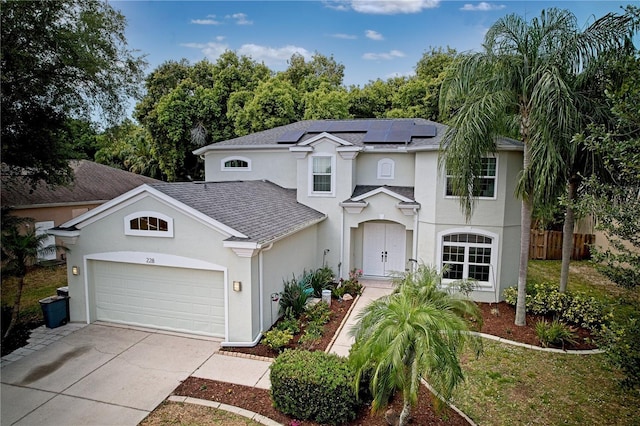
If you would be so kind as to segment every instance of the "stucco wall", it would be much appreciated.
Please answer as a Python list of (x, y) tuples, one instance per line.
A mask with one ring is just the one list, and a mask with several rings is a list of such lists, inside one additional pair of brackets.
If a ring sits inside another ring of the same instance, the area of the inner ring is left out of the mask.
[(261, 253), (262, 259), (263, 293), (262, 299), (263, 319), (263, 331), (268, 330), (273, 322), (277, 321), (279, 304), (271, 301), (271, 295), (283, 291), (283, 281), (291, 279), (294, 274), (297, 279), (302, 274), (304, 270), (309, 271), (321, 267), (321, 261), (316, 260), (323, 255), (318, 256), (317, 249), (318, 225), (314, 225), (275, 243), (273, 247)]
[[(86, 270), (85, 256), (109, 252), (127, 251), (134, 252), (139, 256), (135, 261), (159, 254), (178, 255), (187, 259), (195, 259), (221, 266), (227, 270), (228, 278), (227, 285), (229, 321), (229, 341), (251, 341), (253, 336), (253, 313), (249, 308), (252, 304), (252, 298), (258, 287), (251, 270), (251, 259), (238, 257), (233, 251), (222, 246), (225, 235), (150, 196), (148, 196), (113, 213), (83, 227), (79, 238), (68, 254), (68, 278), (70, 290), (70, 308), (72, 321), (87, 321), (85, 302), (85, 282)], [(162, 213), (174, 219), (174, 238), (167, 238), (131, 236), (124, 235), (124, 216), (140, 211), (152, 211)], [(243, 287), (242, 292), (234, 292), (231, 287), (233, 281), (242, 281)], [(73, 276), (70, 269), (75, 265), (80, 267), (80, 275)], [(95, 320), (95, 312), (89, 311), (89, 321)]]
[[(295, 188), (296, 184), (296, 159), (290, 154), (287, 146), (280, 149), (276, 149), (261, 151), (253, 151), (249, 152), (241, 150), (217, 151), (211, 151), (206, 154), (205, 159), (205, 181), (268, 180), (280, 186), (287, 188)], [(244, 157), (251, 161), (251, 171), (223, 171), (221, 168), (221, 161), (229, 157)]]
[[(356, 159), (356, 185), (379, 185), (402, 186), (414, 186), (415, 175), (414, 172), (414, 154), (410, 153), (373, 153), (365, 151), (358, 155)], [(378, 179), (378, 161), (386, 158), (391, 159), (394, 163), (394, 179)]]

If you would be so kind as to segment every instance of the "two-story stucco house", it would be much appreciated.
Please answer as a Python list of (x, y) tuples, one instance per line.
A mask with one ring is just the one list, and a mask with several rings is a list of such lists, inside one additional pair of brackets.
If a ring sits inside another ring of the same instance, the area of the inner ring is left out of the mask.
[(222, 337), (226, 345), (253, 345), (277, 318), (277, 303), (272, 300), (281, 289), (283, 280), (326, 262), (339, 276), (346, 277), (352, 268), (362, 269), (365, 276), (383, 278), (410, 267), (413, 260), (441, 268), (448, 265), (447, 280), (470, 278), (478, 281), (472, 296), (477, 301), (499, 302), (503, 289), (517, 282), (520, 236), (520, 203), (514, 196), (516, 177), (522, 167), (522, 144), (509, 139), (498, 140), (496, 154), (484, 159), (484, 175), (473, 190), (479, 198), (473, 216), (467, 222), (447, 182), (447, 172), (438, 168), (439, 146), (447, 127), (421, 119), (369, 120), (318, 120), (304, 121), (209, 145), (193, 152), (205, 160), (205, 182), (145, 184), (51, 231), (71, 245), (68, 261), (72, 321), (103, 320)]

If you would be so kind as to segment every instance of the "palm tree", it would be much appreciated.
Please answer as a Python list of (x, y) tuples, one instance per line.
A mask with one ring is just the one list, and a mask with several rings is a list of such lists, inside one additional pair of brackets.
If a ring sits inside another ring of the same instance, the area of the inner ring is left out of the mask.
[(28, 267), (37, 262), (39, 254), (55, 252), (59, 248), (66, 249), (66, 248), (54, 245), (43, 247), (44, 241), (48, 238), (48, 234), (37, 234), (35, 228), (33, 219), (13, 216), (9, 214), (9, 209), (2, 208), (1, 252), (3, 268), (3, 276), (12, 276), (18, 278), (18, 285), (16, 290), (10, 323), (3, 337), (4, 340), (10, 334), (18, 319), (24, 282)]
[(443, 114), (451, 117), (447, 124), (451, 126), (444, 138), (440, 163), (452, 177), (453, 189), (460, 197), (461, 205), (467, 217), (471, 216), (475, 200), (471, 190), (481, 171), (481, 158), (496, 151), (496, 139), (501, 135), (520, 137), (524, 144), (523, 168), (518, 181), (517, 194), (521, 201), (521, 244), (515, 325), (525, 325), (525, 307), (526, 279), (529, 251), (531, 220), (534, 202), (546, 202), (557, 195), (558, 180), (563, 177), (571, 138), (576, 133), (579, 114), (572, 82), (580, 72), (603, 53), (622, 47), (629, 32), (632, 20), (629, 14), (608, 14), (581, 31), (575, 16), (567, 10), (548, 9), (529, 22), (516, 15), (509, 15), (500, 19), (488, 30), (481, 52), (464, 56), (457, 62), (443, 85), (439, 106)]
[(402, 392), (404, 404), (399, 420), (401, 426), (409, 421), (411, 406), (416, 404), (421, 377), (425, 377), (437, 392), (439, 398), (449, 399), (453, 390), (463, 379), (458, 356), (465, 343), (472, 342), (479, 354), (480, 340), (468, 333), (468, 324), (464, 317), (472, 317), (481, 322), (479, 311), (475, 303), (439, 289), (440, 277), (435, 269), (420, 266), (415, 273), (407, 273), (398, 281), (396, 290), (390, 295), (372, 302), (357, 316), (358, 322), (350, 332), (356, 339), (349, 358), (356, 372), (355, 383), (358, 392), (362, 377), (370, 377), (370, 387), (374, 398), (371, 410), (377, 411), (387, 405), (390, 397), (398, 390)]

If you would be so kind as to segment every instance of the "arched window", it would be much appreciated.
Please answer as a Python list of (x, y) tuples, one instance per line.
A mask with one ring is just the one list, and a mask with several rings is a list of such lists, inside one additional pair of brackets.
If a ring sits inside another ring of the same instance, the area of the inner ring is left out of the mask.
[(251, 159), (244, 157), (235, 156), (233, 157), (228, 157), (221, 160), (221, 171), (251, 171)]
[(443, 271), (443, 280), (450, 281), (468, 279), (477, 281), (479, 289), (493, 288), (495, 281), (495, 272), (497, 265), (497, 236), (477, 231), (457, 232), (454, 230), (441, 233), (440, 246), (440, 265)]
[(377, 170), (377, 179), (394, 179), (395, 168), (395, 164), (393, 160), (388, 158), (384, 158), (378, 161)]
[(155, 212), (136, 212), (125, 217), (124, 220), (125, 235), (161, 237), (173, 237), (173, 219), (161, 213)]

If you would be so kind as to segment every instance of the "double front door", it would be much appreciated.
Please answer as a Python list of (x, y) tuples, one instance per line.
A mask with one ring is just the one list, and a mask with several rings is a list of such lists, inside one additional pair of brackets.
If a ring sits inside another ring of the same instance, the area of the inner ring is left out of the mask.
[(363, 249), (363, 271), (365, 275), (374, 276), (388, 276), (395, 272), (402, 272), (405, 270), (406, 232), (405, 227), (399, 224), (391, 223), (372, 222), (364, 224)]

